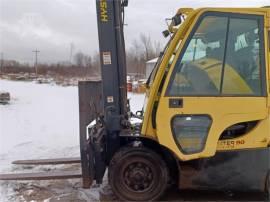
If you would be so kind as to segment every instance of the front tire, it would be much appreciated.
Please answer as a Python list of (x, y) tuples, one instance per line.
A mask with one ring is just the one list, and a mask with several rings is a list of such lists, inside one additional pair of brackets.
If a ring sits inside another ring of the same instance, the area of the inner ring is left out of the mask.
[(125, 147), (116, 153), (112, 159), (109, 168), (109, 182), (112, 189), (115, 194), (120, 200), (127, 201), (153, 201), (159, 199), (163, 194), (167, 187), (168, 182), (169, 178), (168, 171), (166, 164), (160, 155), (149, 149), (144, 147)]

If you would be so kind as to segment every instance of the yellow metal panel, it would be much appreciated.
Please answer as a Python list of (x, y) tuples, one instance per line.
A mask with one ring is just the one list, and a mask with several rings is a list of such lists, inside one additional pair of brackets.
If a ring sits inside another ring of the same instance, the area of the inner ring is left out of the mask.
[[(154, 82), (148, 92), (148, 100), (145, 112), (142, 130), (142, 134), (157, 139), (159, 143), (170, 149), (180, 160), (187, 160), (213, 156), (217, 150), (253, 148), (266, 147), (269, 142), (269, 113), (267, 99), (263, 97), (184, 97), (184, 108), (180, 109), (169, 109), (169, 98), (164, 96), (173, 68), (169, 69), (168, 75), (163, 88), (161, 96), (158, 95), (158, 89), (166, 68), (179, 40), (183, 40), (179, 47), (175, 58), (178, 58), (183, 45), (200, 15), (205, 11), (232, 12), (241, 14), (250, 14), (265, 15), (270, 9), (244, 8), (205, 8), (196, 10), (190, 13), (184, 24), (180, 26), (167, 50), (161, 63)], [(180, 114), (207, 114), (211, 116), (213, 121), (205, 147), (203, 151), (196, 154), (186, 155), (181, 152), (175, 142), (171, 132), (170, 122), (175, 113)], [(234, 148), (229, 148), (223, 145), (230, 144), (229, 142), (219, 141), (220, 134), (228, 127), (240, 122), (254, 121), (255, 120), (260, 120), (258, 126), (244, 136), (234, 140)], [(154, 130), (151, 123), (153, 106), (155, 101), (159, 101), (157, 116), (157, 128)], [(250, 90), (240, 78), (237, 82), (242, 82), (242, 87), (248, 91)], [(240, 76), (230, 69), (227, 72), (233, 76)], [(267, 68), (267, 81), (269, 80), (269, 72)], [(266, 48), (265, 53), (269, 58), (269, 53)], [(171, 67), (175, 66), (176, 60), (174, 60)], [(267, 58), (266, 64), (269, 68), (269, 62)], [(267, 88), (269, 93), (269, 87), (267, 82)], [(212, 72), (213, 77), (216, 74)], [(265, 38), (267, 42), (269, 38)], [(186, 79), (182, 77), (181, 79)]]
[[(266, 98), (253, 98), (221, 97), (184, 97), (184, 109), (172, 109), (168, 108), (169, 98), (165, 97), (161, 99), (158, 111), (157, 122), (157, 131), (159, 143), (169, 148), (182, 160), (189, 160), (204, 157), (213, 156), (217, 149), (217, 144), (220, 136), (225, 129), (237, 123), (258, 120), (264, 121), (268, 116), (266, 109)], [(211, 116), (213, 121), (204, 151), (197, 154), (185, 155), (181, 152), (177, 146), (171, 133), (171, 129), (170, 120), (177, 114), (200, 114), (204, 115), (206, 114)], [(265, 130), (265, 126), (260, 125), (259, 129), (254, 130), (245, 136), (246, 141), (245, 144), (238, 145), (233, 149), (266, 147), (268, 142), (263, 140), (269, 137), (269, 129)], [(252, 137), (256, 137), (257, 142), (251, 141)], [(265, 105), (265, 109), (261, 107)]]
[(268, 146), (270, 141), (269, 130), (269, 125), (270, 121), (268, 117), (267, 119), (262, 120), (258, 125), (258, 126), (248, 133), (240, 137), (232, 139), (224, 140), (220, 140), (218, 141), (217, 150), (220, 151), (232, 150), (245, 149), (251, 149), (263, 147), (267, 147)]

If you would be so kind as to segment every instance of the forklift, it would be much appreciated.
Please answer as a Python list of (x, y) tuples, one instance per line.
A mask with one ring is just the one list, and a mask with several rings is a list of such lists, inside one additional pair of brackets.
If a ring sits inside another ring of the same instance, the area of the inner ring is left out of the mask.
[[(270, 38), (270, 8), (202, 8), (198, 9), (182, 8), (177, 11), (163, 35), (169, 39), (156, 64), (146, 84), (146, 101), (142, 111), (131, 112), (126, 87), (126, 63), (124, 33), (124, 11), (128, 4), (128, 0), (96, 0), (102, 81), (79, 82), (80, 139), (81, 157), (72, 159), (16, 161), (17, 164), (81, 163), (81, 173), (73, 174), (62, 173), (53, 175), (39, 174), (0, 174), (0, 180), (58, 179), (78, 177), (82, 178), (84, 188), (90, 188), (93, 182), (101, 184), (106, 170), (108, 170), (108, 182), (115, 194), (121, 201), (157, 201), (164, 193), (169, 185), (177, 186), (181, 189), (212, 190), (255, 191), (270, 192), (270, 125), (269, 114), (270, 100), (269, 96)], [(138, 123), (131, 123), (132, 118), (140, 119)]]

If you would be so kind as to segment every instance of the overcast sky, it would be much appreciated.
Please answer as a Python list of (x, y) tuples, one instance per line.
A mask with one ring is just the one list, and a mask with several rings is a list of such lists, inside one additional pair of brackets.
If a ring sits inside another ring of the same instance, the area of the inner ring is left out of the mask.
[[(98, 50), (98, 43), (95, 0), (0, 0), (0, 52), (3, 52), (6, 59), (13, 59), (33, 63), (34, 57), (32, 50), (37, 49), (41, 51), (39, 57), (41, 62), (52, 62), (69, 60), (70, 54), (70, 43), (74, 44), (74, 52), (81, 51), (90, 55)], [(129, 6), (126, 10), (126, 22), (128, 25), (125, 29), (126, 42), (128, 47), (141, 33), (149, 34), (155, 40), (164, 43), (165, 41), (160, 33), (166, 28), (164, 19), (173, 16), (178, 8), (183, 7), (219, 7), (223, 6), (228, 7), (249, 7), (270, 5), (270, 0), (129, 0)]]

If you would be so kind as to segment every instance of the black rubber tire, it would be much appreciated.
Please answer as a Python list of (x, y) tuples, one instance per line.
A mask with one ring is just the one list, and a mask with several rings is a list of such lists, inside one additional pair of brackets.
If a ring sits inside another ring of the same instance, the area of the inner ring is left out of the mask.
[(268, 201), (270, 201), (270, 171), (268, 171), (267, 177), (265, 185), (265, 192), (267, 200)]
[[(118, 198), (123, 201), (153, 201), (159, 199), (164, 193), (167, 187), (169, 179), (168, 169), (166, 164), (160, 155), (149, 149), (144, 147), (125, 147), (116, 153), (113, 157), (110, 163), (109, 168), (108, 177), (109, 175), (109, 183), (113, 191)], [(130, 186), (130, 177), (133, 181)], [(139, 188), (138, 187), (142, 188), (142, 190), (134, 190)], [(137, 180), (138, 172), (140, 177)], [(135, 175), (135, 182), (133, 179)], [(147, 187), (145, 189), (145, 183)]]

